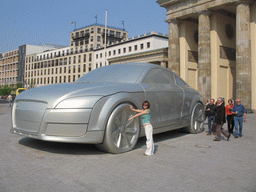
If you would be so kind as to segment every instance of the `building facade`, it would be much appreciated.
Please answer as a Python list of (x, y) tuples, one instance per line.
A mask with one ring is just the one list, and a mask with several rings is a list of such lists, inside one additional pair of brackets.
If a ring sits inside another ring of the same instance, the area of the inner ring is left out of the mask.
[(26, 83), (30, 86), (40, 86), (52, 84), (61, 83), (74, 82), (83, 75), (89, 72), (93, 69), (94, 55), (95, 50), (99, 47), (104, 46), (105, 42), (105, 36), (107, 40), (106, 45), (110, 44), (113, 42), (119, 42), (124, 39), (128, 38), (128, 34), (125, 30), (113, 27), (107, 26), (106, 31), (107, 32), (105, 35), (105, 26), (100, 24), (93, 24), (77, 29), (70, 33), (70, 46), (65, 48), (57, 49), (50, 51), (45, 51), (40, 53), (28, 55), (26, 58), (25, 73), (25, 79)]
[(16, 84), (16, 83), (18, 79), (18, 59), (19, 53), (18, 49), (16, 49), (2, 54), (2, 60), (0, 63), (0, 85), (5, 85)]
[(105, 48), (101, 47), (95, 50), (94, 55), (94, 62), (93, 69), (95, 69), (107, 65), (123, 63), (152, 63), (160, 65), (166, 67), (168, 56), (167, 58), (168, 37), (167, 35), (154, 32), (150, 32), (152, 33), (147, 33), (143, 35), (140, 35), (136, 37), (132, 37), (131, 39), (122, 40), (121, 42), (115, 43), (113, 42)]
[(168, 68), (172, 70), (179, 75), (194, 88), (198, 90), (204, 99), (223, 97), (227, 100), (231, 98), (235, 99), (240, 98), (245, 106), (249, 111), (256, 109), (256, 75), (255, 71), (256, 67), (256, 3), (252, 0), (196, 0), (192, 1), (188, 0), (158, 0), (157, 3), (166, 9), (167, 17), (166, 21), (169, 25)]
[(40, 46), (36, 45), (26, 45), (19, 46), (19, 49), (16, 49), (2, 54), (2, 60), (0, 64), (0, 86), (7, 85), (21, 83), (25, 86), (24, 75), (25, 60), (26, 56), (30, 54), (58, 48), (61, 46), (45, 44), (45, 45)]

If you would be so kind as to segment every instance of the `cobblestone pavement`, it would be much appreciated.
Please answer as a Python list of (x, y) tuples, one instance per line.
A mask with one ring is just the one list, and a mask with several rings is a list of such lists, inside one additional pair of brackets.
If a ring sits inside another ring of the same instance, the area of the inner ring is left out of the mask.
[(174, 192), (179, 191), (208, 191), (231, 191), (248, 192), (256, 191), (256, 131), (255, 127), (256, 121), (256, 114), (247, 114), (247, 121), (244, 125), (244, 136), (240, 138), (236, 139), (232, 136), (229, 142), (222, 137), (222, 141), (218, 142), (213, 142), (214, 136), (206, 136), (206, 131), (199, 134), (187, 134), (175, 131), (154, 135), (155, 145), (157, 149), (155, 155), (151, 157), (146, 157), (142, 155), (145, 149), (145, 138), (140, 138), (136, 148), (130, 152), (116, 155), (101, 152), (92, 145), (57, 143), (40, 141), (22, 137), (10, 133), (11, 123), (11, 110), (7, 104), (0, 104), (0, 191), (7, 192), (30, 192), (59, 191), (63, 192), (92, 191), (107, 191), (111, 192), (116, 191), (170, 191)]

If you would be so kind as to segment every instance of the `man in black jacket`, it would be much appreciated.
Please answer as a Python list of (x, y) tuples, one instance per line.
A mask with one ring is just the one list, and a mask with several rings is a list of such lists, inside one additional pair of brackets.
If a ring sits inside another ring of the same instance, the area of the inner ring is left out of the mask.
[(212, 131), (212, 127), (211, 125), (213, 122), (213, 132), (215, 132), (216, 131), (215, 118), (216, 105), (214, 103), (215, 100), (213, 99), (211, 99), (209, 104), (206, 107), (205, 111), (207, 112), (208, 116), (208, 125), (209, 131), (207, 135), (211, 135)]
[(218, 98), (217, 102), (216, 115), (216, 121), (215, 121), (217, 125), (216, 128), (217, 135), (215, 139), (212, 141), (221, 141), (220, 136), (221, 138), (221, 133), (227, 138), (227, 142), (228, 141), (231, 135), (230, 133), (229, 133), (223, 129), (222, 128), (223, 124), (226, 122), (225, 113), (225, 108), (222, 98)]

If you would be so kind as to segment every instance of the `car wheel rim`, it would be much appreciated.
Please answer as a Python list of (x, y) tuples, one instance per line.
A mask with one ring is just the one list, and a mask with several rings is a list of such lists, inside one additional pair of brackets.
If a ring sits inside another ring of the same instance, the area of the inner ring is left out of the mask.
[(136, 118), (130, 121), (128, 121), (129, 117), (132, 115), (132, 111), (129, 109), (129, 105), (128, 104), (124, 104), (120, 106), (119, 106), (114, 110), (109, 119), (107, 127), (110, 128), (111, 132), (110, 133), (112, 142), (119, 151), (124, 152), (122, 151), (127, 151), (133, 148), (135, 145), (137, 141), (139, 134), (139, 123), (138, 118)]
[(202, 130), (204, 115), (204, 109), (202, 104), (198, 103), (197, 103), (194, 108), (193, 112), (193, 116), (192, 118), (193, 122), (193, 126), (194, 130), (198, 132)]

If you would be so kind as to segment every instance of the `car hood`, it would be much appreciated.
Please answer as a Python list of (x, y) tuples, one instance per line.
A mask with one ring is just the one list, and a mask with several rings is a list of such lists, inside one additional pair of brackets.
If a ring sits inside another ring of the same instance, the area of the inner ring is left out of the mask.
[(69, 83), (65, 84), (61, 84), (49, 85), (30, 89), (21, 93), (16, 97), (15, 101), (22, 100), (35, 101), (39, 101), (47, 103), (47, 108), (51, 108), (55, 107), (56, 104), (65, 99), (74, 97), (91, 96), (105, 96), (114, 94), (120, 92), (142, 92), (143, 90), (140, 84), (134, 84), (114, 83)]

